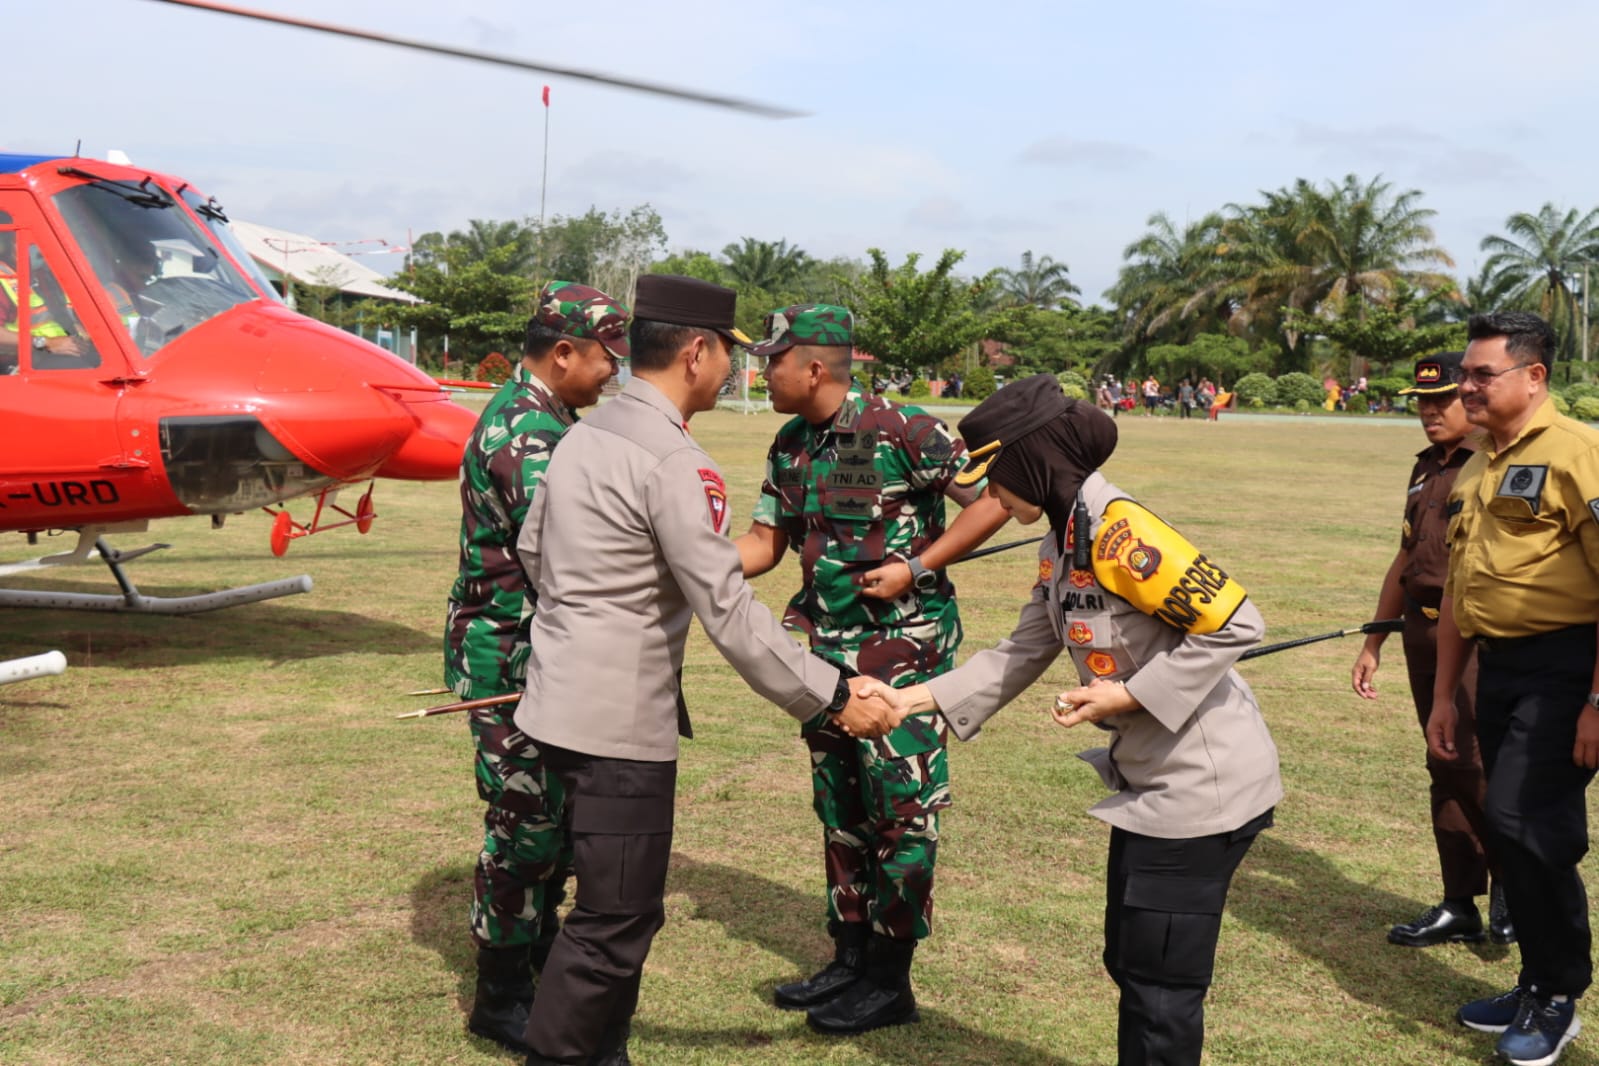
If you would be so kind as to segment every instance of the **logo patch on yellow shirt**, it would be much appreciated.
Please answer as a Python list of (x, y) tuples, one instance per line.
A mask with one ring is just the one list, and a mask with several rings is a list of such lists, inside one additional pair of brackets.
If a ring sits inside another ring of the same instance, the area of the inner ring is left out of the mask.
[(1547, 478), (1547, 466), (1515, 465), (1507, 467), (1496, 493), (1496, 497), (1512, 497), (1525, 500), (1534, 515), (1538, 514), (1542, 488)]

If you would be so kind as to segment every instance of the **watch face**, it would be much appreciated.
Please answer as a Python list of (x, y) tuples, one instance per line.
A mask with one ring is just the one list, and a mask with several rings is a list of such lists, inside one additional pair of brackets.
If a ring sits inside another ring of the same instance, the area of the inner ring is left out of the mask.
[(915, 576), (914, 585), (917, 590), (923, 592), (930, 592), (936, 589), (938, 585), (938, 572), (925, 570)]

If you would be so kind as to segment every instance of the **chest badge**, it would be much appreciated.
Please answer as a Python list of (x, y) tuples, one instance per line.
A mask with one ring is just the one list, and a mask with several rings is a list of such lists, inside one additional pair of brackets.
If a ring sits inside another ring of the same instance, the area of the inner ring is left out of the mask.
[(1107, 676), (1116, 672), (1116, 663), (1114, 655), (1108, 652), (1097, 651), (1090, 654), (1085, 658), (1084, 663), (1091, 672), (1100, 677)]
[(1082, 621), (1072, 621), (1069, 626), (1067, 634), (1069, 640), (1080, 646), (1086, 646), (1093, 642), (1094, 636), (1092, 628)]
[(1086, 588), (1094, 584), (1094, 576), (1092, 571), (1074, 569), (1069, 572), (1068, 579), (1070, 584), (1075, 588), (1081, 589)]

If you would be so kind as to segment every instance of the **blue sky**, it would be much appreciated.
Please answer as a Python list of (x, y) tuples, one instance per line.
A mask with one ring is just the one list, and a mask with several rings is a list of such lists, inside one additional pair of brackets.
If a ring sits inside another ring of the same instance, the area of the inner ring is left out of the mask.
[[(541, 4), (533, 0), (459, 0), (448, 4), (360, 0), (248, 0), (283, 13), (777, 103), (810, 112), (807, 118), (776, 121), (223, 17), (143, 0), (37, 0), (10, 16), (13, 107), (0, 148), (11, 151), (129, 153), (136, 163), (188, 178), (242, 218), (334, 239), (387, 238), (539, 212), (544, 83), (552, 84), (548, 213), (655, 205), (674, 248), (717, 249), (743, 236), (788, 240), (819, 256), (966, 250), (968, 271), (1015, 264), (1024, 249), (1065, 261), (1086, 299), (1098, 299), (1155, 210), (1181, 221), (1302, 178), (1382, 175), (1401, 189), (1421, 188), (1440, 241), (1467, 276), (1483, 259), (1477, 244), (1515, 211), (1599, 205), (1591, 116), (1599, 111), (1599, 79), (1584, 75), (1599, 28), (1599, 5), (1365, 2), (1324, 5), (1234, 0), (1126, 4), (992, 0), (984, 4), (745, 0)], [(385, 271), (398, 256), (364, 260)]]

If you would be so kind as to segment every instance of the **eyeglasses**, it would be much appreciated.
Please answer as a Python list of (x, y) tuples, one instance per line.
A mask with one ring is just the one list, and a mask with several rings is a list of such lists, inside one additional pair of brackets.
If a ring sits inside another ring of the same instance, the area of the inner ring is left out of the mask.
[(1450, 372), (1449, 379), (1459, 386), (1468, 382), (1477, 387), (1485, 387), (1499, 377), (1515, 371), (1528, 369), (1537, 364), (1526, 363), (1514, 365), (1500, 370), (1488, 370), (1481, 368), (1472, 368), (1458, 367)]

